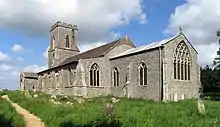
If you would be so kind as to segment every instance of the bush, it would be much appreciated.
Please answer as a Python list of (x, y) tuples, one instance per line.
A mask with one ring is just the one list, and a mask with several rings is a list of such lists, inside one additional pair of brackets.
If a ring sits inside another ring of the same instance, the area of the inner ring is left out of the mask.
[(216, 101), (220, 101), (220, 93), (204, 93), (203, 96), (204, 99), (207, 100)]

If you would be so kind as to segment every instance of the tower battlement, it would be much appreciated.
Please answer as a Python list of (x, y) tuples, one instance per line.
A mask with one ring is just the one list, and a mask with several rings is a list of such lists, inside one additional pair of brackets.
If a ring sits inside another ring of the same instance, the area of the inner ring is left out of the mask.
[(50, 32), (51, 31), (57, 27), (59, 26), (67, 28), (79, 30), (77, 28), (77, 25), (68, 24), (64, 22), (58, 21), (50, 28)]

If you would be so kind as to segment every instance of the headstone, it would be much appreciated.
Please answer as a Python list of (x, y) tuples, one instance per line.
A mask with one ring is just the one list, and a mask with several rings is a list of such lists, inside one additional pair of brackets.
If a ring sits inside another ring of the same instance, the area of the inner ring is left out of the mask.
[(58, 102), (55, 101), (54, 104), (56, 105), (60, 105), (62, 103)]
[(38, 97), (38, 94), (34, 94), (33, 97), (36, 98)]
[(80, 104), (82, 104), (86, 101), (82, 98), (77, 98), (77, 102)]
[(73, 103), (69, 102), (65, 103), (68, 105), (73, 105)]
[(56, 95), (51, 95), (51, 99), (56, 99)]
[(53, 99), (48, 100), (53, 103), (56, 101)]
[(32, 97), (30, 93), (28, 92), (30, 91), (25, 91), (25, 97), (30, 98)]
[(181, 100), (184, 100), (185, 98), (185, 94), (182, 94), (181, 96)]
[(120, 102), (120, 99), (117, 99), (113, 97), (112, 99), (111, 97), (112, 103), (116, 103)]
[(178, 100), (178, 94), (175, 93), (174, 96), (174, 102), (177, 102)]
[(114, 115), (115, 112), (113, 111), (115, 111), (114, 106), (112, 103), (105, 103), (102, 109), (102, 113), (107, 116), (111, 116)]
[(202, 100), (199, 99), (197, 102), (197, 107), (198, 113), (204, 115), (205, 113), (205, 106)]

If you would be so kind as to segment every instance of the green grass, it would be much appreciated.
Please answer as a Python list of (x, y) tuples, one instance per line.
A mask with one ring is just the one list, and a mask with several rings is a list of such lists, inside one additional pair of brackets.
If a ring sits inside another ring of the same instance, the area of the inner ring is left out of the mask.
[[(85, 103), (80, 105), (72, 99), (74, 98), (69, 98), (68, 100), (62, 99), (64, 97), (59, 97), (56, 99), (64, 101), (62, 105), (55, 105), (49, 102), (49, 96), (45, 94), (39, 93), (39, 98), (25, 98), (24, 93), (16, 92), (8, 92), (10, 99), (19, 104), (19, 105), (33, 113), (43, 120), (48, 127), (83, 127), (96, 126), (94, 127), (108, 126), (110, 127), (119, 122), (121, 127), (175, 127), (179, 126), (184, 127), (220, 127), (220, 102), (205, 101), (206, 111), (206, 115), (201, 115), (197, 113), (197, 105), (196, 100), (189, 100), (177, 102), (178, 103), (172, 102), (168, 103), (160, 102), (156, 102), (138, 99), (124, 99), (122, 98), (120, 102), (114, 105), (115, 113), (114, 117), (108, 118), (103, 117), (101, 109), (106, 102), (110, 101), (110, 97), (103, 97), (91, 99), (87, 99)], [(73, 102), (73, 106), (69, 106), (64, 103), (67, 101)]]
[(0, 97), (0, 127), (25, 127), (25, 125), (24, 120), (22, 116), (18, 114), (17, 113), (10, 103)]

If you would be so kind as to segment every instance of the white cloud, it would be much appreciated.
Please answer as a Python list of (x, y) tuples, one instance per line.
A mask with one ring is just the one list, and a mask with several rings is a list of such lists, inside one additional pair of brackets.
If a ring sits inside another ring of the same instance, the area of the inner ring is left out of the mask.
[(0, 64), (0, 72), (9, 71), (13, 69), (13, 67), (9, 65), (5, 64)]
[(19, 61), (23, 61), (25, 60), (21, 57), (20, 57), (15, 58)]
[(0, 62), (6, 61), (10, 61), (11, 59), (12, 58), (8, 55), (0, 51)]
[(14, 89), (18, 89), (19, 87), (19, 76), (21, 72), (38, 72), (43, 70), (48, 68), (45, 66), (31, 65), (21, 68), (5, 64), (0, 64), (0, 88)]
[(48, 68), (45, 66), (31, 65), (28, 66), (24, 67), (22, 70), (22, 72), (37, 72), (42, 71)]
[(218, 49), (218, 45), (213, 43), (214, 44), (207, 45), (203, 44), (205, 45), (197, 45), (196, 48), (200, 54), (198, 57), (198, 61), (201, 66), (212, 65), (213, 63), (213, 61), (216, 56), (216, 52), (212, 52), (215, 51), (219, 50)]
[(19, 2), (16, 0), (1, 0), (0, 9), (0, 14), (1, 26), (5, 28), (9, 28), (18, 30), (28, 35), (33, 35), (35, 36), (40, 35), (44, 35), (48, 34), (49, 28), (52, 24), (58, 20), (78, 25), (79, 31), (79, 40), (82, 42), (95, 42), (106, 39), (112, 39), (110, 32), (115, 28), (119, 26), (126, 25), (132, 21), (136, 21), (142, 23), (146, 23), (146, 15), (143, 11), (143, 6), (142, 4), (143, 0), (129, 0), (129, 2), (126, 0), (31, 0), (20, 0)]
[(17, 44), (13, 45), (13, 46), (11, 50), (14, 52), (18, 52), (23, 51), (23, 47), (21, 45)]
[(168, 28), (167, 27), (166, 32), (173, 33), (177, 32), (178, 28), (181, 27), (183, 28), (183, 32), (186, 34), (189, 39), (195, 46), (199, 52), (199, 63), (200, 65), (204, 65), (206, 64), (211, 65), (213, 60), (213, 56), (215, 56), (218, 46), (218, 40), (216, 36), (216, 32), (220, 27), (220, 7), (219, 9), (220, 1), (218, 0), (186, 0), (188, 1), (184, 4), (180, 6), (176, 7), (175, 12), (170, 16), (170, 20)]

